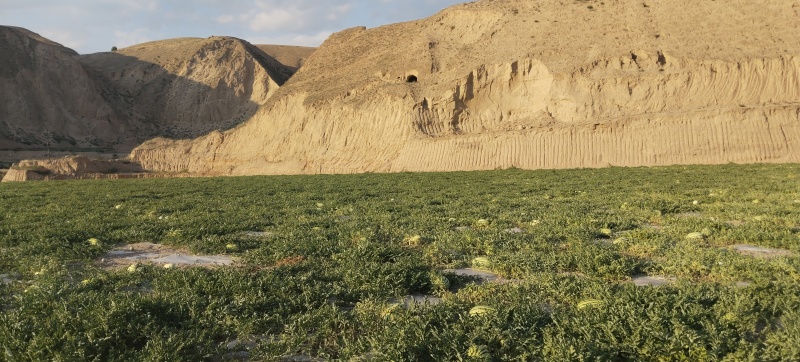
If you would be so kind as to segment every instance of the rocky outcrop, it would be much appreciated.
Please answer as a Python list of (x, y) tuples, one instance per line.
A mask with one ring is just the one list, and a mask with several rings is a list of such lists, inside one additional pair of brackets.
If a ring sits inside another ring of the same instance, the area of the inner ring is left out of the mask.
[(476, 170), (511, 167), (548, 168), (771, 162), (800, 162), (800, 1), (750, 0), (715, 1), (666, 0), (655, 2), (485, 0), (453, 7), (427, 19), (371, 29), (355, 28), (332, 35), (282, 89), (245, 123), (229, 131), (212, 133), (195, 140), (155, 139), (133, 150), (131, 157), (150, 170), (216, 175)]
[(126, 160), (103, 160), (91, 159), (81, 156), (71, 156), (62, 158), (47, 160), (28, 160), (17, 163), (10, 168), (2, 181), (7, 182), (38, 180), (61, 180), (81, 178), (86, 179), (109, 178), (126, 178), (137, 177), (145, 172), (139, 165)]

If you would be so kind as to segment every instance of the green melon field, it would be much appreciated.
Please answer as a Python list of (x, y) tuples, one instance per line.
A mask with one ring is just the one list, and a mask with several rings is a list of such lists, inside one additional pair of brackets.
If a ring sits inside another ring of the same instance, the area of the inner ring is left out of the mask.
[[(334, 361), (800, 361), (800, 165), (724, 165), (543, 171), (514, 170), (420, 174), (386, 174), (7, 183), (0, 186), (0, 361)], [(143, 263), (107, 266), (108, 251), (144, 241), (200, 255), (230, 256), (238, 260), (234, 265), (212, 267)], [(485, 278), (464, 275), (463, 270), (483, 271)]]

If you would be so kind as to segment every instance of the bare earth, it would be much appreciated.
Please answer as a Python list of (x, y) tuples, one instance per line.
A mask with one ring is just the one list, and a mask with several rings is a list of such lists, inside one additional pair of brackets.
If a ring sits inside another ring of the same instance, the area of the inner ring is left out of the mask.
[(216, 267), (234, 264), (237, 260), (231, 257), (223, 255), (211, 255), (207, 256), (197, 255), (193, 255), (187, 251), (170, 247), (165, 245), (149, 243), (137, 243), (133, 244), (123, 245), (105, 254), (99, 263), (104, 269), (116, 269), (129, 267), (134, 264), (152, 264), (171, 267)]
[[(180, 139), (156, 138), (133, 149), (129, 157), (151, 171), (200, 175), (231, 175), (476, 170), (516, 167), (524, 169), (774, 162), (800, 162), (800, 0), (748, 0), (572, 1), (484, 0), (451, 7), (427, 19), (369, 29), (353, 28), (334, 34), (317, 50), (260, 46), (276, 58), (245, 42), (234, 38), (176, 39), (139, 45), (115, 53), (79, 56), (81, 66), (109, 89), (122, 89), (117, 95), (104, 94), (102, 107), (87, 102), (92, 111), (108, 114), (115, 127), (126, 130), (131, 119), (154, 119), (161, 135)], [(284, 85), (280, 77), (303, 65)], [(193, 131), (211, 132), (190, 140)], [(171, 86), (161, 87), (165, 74)], [(212, 84), (227, 84), (221, 92)]]
[(332, 35), (308, 60), (304, 66), (247, 122), (228, 132), (216, 132), (192, 141), (152, 140), (134, 150), (131, 156), (146, 168), (166, 171), (183, 170), (204, 175), (224, 175), (472, 170), (518, 167), (527, 169), (684, 164), (705, 163), (800, 162), (800, 2), (781, 0), (686, 1), (540, 1), (486, 0), (452, 7), (427, 19), (370, 29), (354, 28)]
[(295, 71), (304, 65), (308, 59), (317, 49), (313, 47), (278, 45), (258, 44), (257, 47), (270, 56), (279, 62)]
[(224, 37), (174, 39), (141, 44), (116, 51), (82, 55), (25, 29), (0, 25), (0, 163), (17, 162), (32, 153), (38, 157), (78, 154), (117, 154), (124, 156), (139, 143), (153, 137), (194, 138), (215, 130), (229, 129), (246, 120), (295, 72), (296, 68), (282, 64), (254, 46), (240, 39)]

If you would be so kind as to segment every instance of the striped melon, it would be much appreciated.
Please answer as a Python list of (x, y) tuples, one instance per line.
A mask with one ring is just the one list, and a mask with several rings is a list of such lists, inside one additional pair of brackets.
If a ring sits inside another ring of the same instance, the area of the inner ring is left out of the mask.
[(400, 308), (400, 304), (398, 303), (393, 303), (385, 307), (381, 312), (381, 317), (384, 319), (393, 319), (396, 313)]
[(603, 305), (604, 303), (603, 301), (596, 299), (589, 299), (579, 302), (577, 306), (579, 310), (582, 310), (586, 308), (593, 307), (599, 307)]
[(496, 311), (495, 309), (487, 306), (475, 306), (469, 311), (469, 315), (474, 317), (477, 316), (482, 316)]
[(420, 245), (422, 239), (420, 235), (411, 235), (413, 236), (408, 236), (404, 238), (403, 242), (406, 246), (415, 247)]
[(684, 237), (688, 240), (702, 240), (706, 237), (700, 232), (693, 232), (688, 234)]
[(477, 359), (482, 360), (490, 358), (490, 356), (487, 350), (486, 346), (480, 345), (471, 345), (468, 349), (467, 356), (472, 359)]

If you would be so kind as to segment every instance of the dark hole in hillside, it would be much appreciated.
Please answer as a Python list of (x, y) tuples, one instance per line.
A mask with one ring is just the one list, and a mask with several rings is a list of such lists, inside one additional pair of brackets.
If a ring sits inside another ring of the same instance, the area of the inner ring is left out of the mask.
[(658, 52), (658, 58), (657, 62), (659, 66), (663, 67), (666, 65), (667, 61), (665, 56), (662, 52)]
[(418, 80), (417, 76), (413, 75), (409, 75), (406, 80), (407, 83), (414, 83), (418, 82)]

